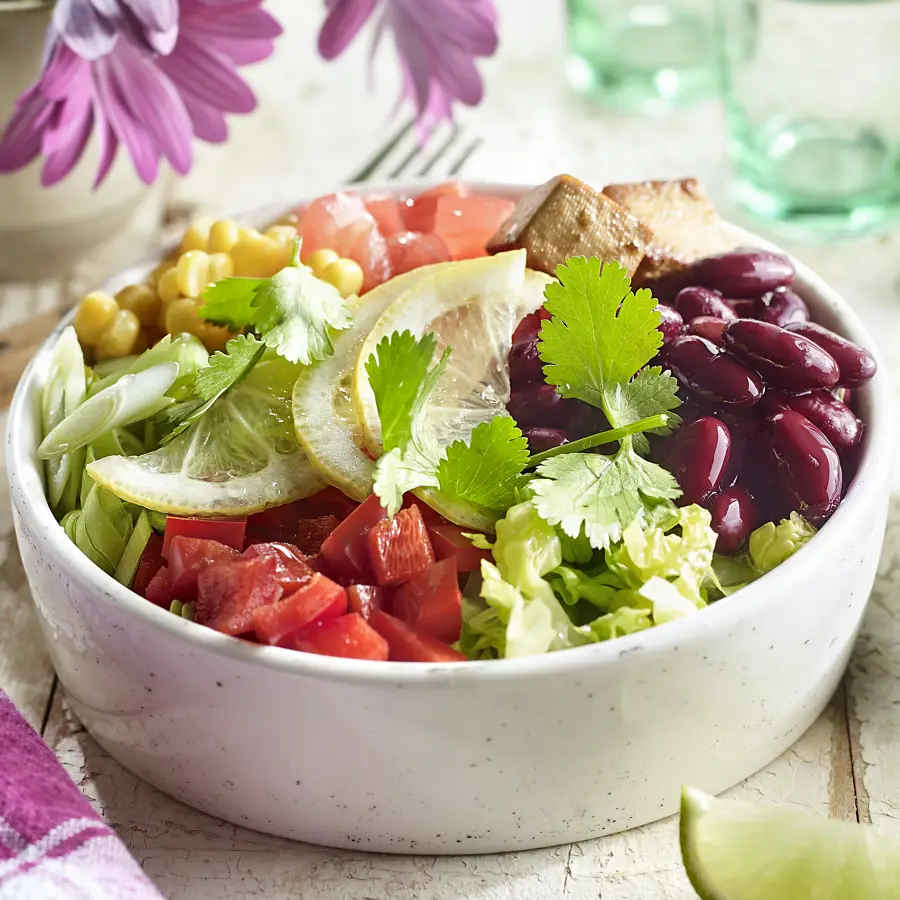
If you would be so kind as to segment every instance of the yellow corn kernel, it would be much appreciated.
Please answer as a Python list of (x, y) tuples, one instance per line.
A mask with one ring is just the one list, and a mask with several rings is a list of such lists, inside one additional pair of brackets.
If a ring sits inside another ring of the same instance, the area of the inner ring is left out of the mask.
[(155, 288), (163, 274), (174, 264), (170, 259), (164, 259), (153, 269), (148, 278), (147, 283), (151, 286)]
[(206, 251), (208, 246), (210, 233), (210, 228), (208, 224), (201, 221), (196, 221), (189, 226), (185, 231), (182, 239), (181, 246), (182, 253), (197, 250)]
[(207, 251), (212, 254), (217, 253), (228, 253), (239, 240), (241, 230), (236, 222), (227, 219), (216, 221), (210, 229)]
[(136, 315), (143, 327), (154, 324), (158, 318), (161, 301), (153, 289), (145, 285), (130, 285), (117, 293), (115, 298), (120, 308), (129, 310)]
[(180, 298), (167, 306), (165, 310), (165, 330), (171, 334), (184, 333), (196, 334), (203, 322), (197, 313), (195, 300), (188, 298)]
[(291, 264), (293, 252), (293, 246), (291, 242), (287, 241), (278, 241), (268, 238), (266, 247), (267, 273), (269, 277)]
[(230, 253), (234, 266), (234, 275), (242, 277), (254, 277), (261, 278), (270, 277), (290, 263), (292, 251), (292, 243), (285, 241), (275, 241), (251, 229), (242, 230), (240, 239)]
[(113, 297), (103, 291), (96, 291), (86, 295), (81, 301), (77, 307), (74, 319), (74, 327), (79, 340), (86, 346), (95, 346), (118, 311), (118, 305)]
[(118, 310), (98, 342), (96, 348), (98, 358), (103, 359), (124, 357), (131, 354), (141, 328), (140, 323), (136, 315), (128, 310)]
[(318, 278), (322, 278), (325, 270), (328, 266), (340, 259), (339, 255), (334, 250), (323, 248), (313, 252), (307, 257), (303, 259), (304, 264), (308, 266)]
[(234, 264), (231, 258), (228, 254), (223, 252), (210, 255), (208, 261), (209, 267), (208, 274), (210, 284), (232, 276), (234, 272)]
[(280, 241), (286, 241), (293, 243), (297, 236), (297, 228), (290, 225), (284, 224), (277, 224), (268, 228), (265, 232), (265, 236), (273, 240)]
[(187, 297), (196, 298), (200, 296), (209, 282), (209, 257), (204, 251), (194, 250), (182, 254), (176, 265), (177, 278), (176, 283), (181, 294)]
[(322, 273), (321, 278), (335, 286), (344, 298), (358, 293), (362, 288), (364, 280), (364, 273), (359, 264), (354, 260), (346, 258), (341, 258), (328, 265)]
[(202, 321), (194, 334), (203, 342), (207, 350), (211, 352), (218, 350), (224, 350), (226, 343), (232, 336), (228, 328), (223, 326), (217, 326), (206, 321)]
[(160, 276), (156, 284), (157, 293), (164, 304), (170, 303), (182, 296), (178, 284), (178, 273), (175, 266), (171, 266)]

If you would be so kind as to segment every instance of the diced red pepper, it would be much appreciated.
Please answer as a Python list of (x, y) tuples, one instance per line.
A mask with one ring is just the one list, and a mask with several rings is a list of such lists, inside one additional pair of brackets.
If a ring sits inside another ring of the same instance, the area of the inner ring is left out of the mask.
[(278, 644), (286, 637), (314, 623), (342, 615), (347, 611), (347, 596), (344, 588), (316, 572), (308, 582), (278, 603), (257, 608), (252, 614), (252, 627), (258, 639), (266, 644)]
[(328, 515), (343, 519), (353, 511), (358, 504), (335, 488), (328, 487), (313, 496), (272, 508), (250, 516), (248, 520), (246, 544), (272, 542), (295, 542), (297, 535), (298, 525), (302, 519), (313, 519)]
[(276, 560), (271, 556), (260, 556), (252, 559), (240, 558), (236, 560), (216, 563), (202, 570), (198, 579), (198, 598), (195, 618), (198, 622), (223, 633), (235, 635), (243, 634), (251, 630), (253, 623), (253, 610), (276, 601), (281, 597), (281, 587), (278, 581)]
[(163, 538), (157, 532), (152, 532), (139, 561), (137, 569), (131, 587), (134, 592), (145, 597), (147, 586), (163, 564), (162, 550), (163, 546)]
[(296, 538), (296, 546), (307, 556), (313, 556), (320, 553), (323, 542), (340, 524), (341, 520), (333, 515), (325, 515), (317, 518), (303, 519), (299, 522)]
[(432, 231), (441, 237), (455, 260), (486, 256), (486, 245), (515, 209), (515, 202), (505, 198), (484, 195), (467, 197), (441, 197), (437, 202)]
[(172, 595), (170, 586), (168, 569), (163, 565), (158, 570), (147, 585), (144, 596), (151, 602), (158, 606), (168, 609), (171, 605)]
[(377, 611), (368, 622), (388, 642), (390, 661), (439, 663), (446, 662), (466, 662), (465, 655), (434, 637), (417, 629), (382, 611)]
[(459, 572), (465, 572), (478, 571), (482, 560), (491, 560), (491, 551), (475, 548), (470, 539), (464, 536), (464, 529), (452, 523), (444, 524), (428, 525), (428, 530), (437, 560), (455, 558)]
[(391, 598), (389, 608), (393, 615), (408, 624), (447, 643), (453, 643), (459, 639), (462, 621), (461, 605), (462, 597), (459, 587), (456, 561), (452, 557), (435, 563), (421, 570), (398, 588)]
[(347, 587), (348, 606), (351, 611), (361, 614), (367, 621), (374, 612), (382, 608), (386, 597), (386, 590), (378, 586), (358, 584)]
[(366, 209), (375, 220), (381, 233), (385, 237), (390, 237), (398, 232), (406, 230), (401, 214), (400, 203), (394, 195), (372, 195), (365, 199)]
[(319, 623), (305, 630), (296, 637), (289, 640), (290, 646), (297, 650), (329, 656), (377, 661), (388, 661), (389, 649), (387, 641), (365, 622), (361, 615), (354, 612), (331, 620)]
[(367, 535), (370, 563), (379, 585), (395, 585), (403, 582), (436, 560), (423, 517), (417, 505), (412, 505), (408, 508), (402, 509), (392, 518), (377, 522)]
[(436, 234), (402, 231), (387, 240), (387, 251), (395, 276), (429, 265), (451, 261), (451, 254), (443, 240)]
[(243, 558), (271, 557), (275, 559), (278, 581), (282, 588), (283, 595), (287, 595), (301, 586), (313, 577), (314, 572), (306, 563), (305, 559), (298, 548), (291, 544), (271, 542), (251, 545), (243, 554)]
[(371, 574), (367, 537), (374, 524), (386, 519), (386, 513), (377, 495), (373, 494), (361, 504), (326, 538), (321, 547), (321, 553), (334, 567), (338, 573), (362, 579)]
[(401, 214), (407, 229), (414, 232), (433, 232), (438, 203), (442, 197), (468, 197), (471, 192), (469, 188), (458, 181), (454, 181), (434, 187), (421, 193), (414, 198), (406, 201), (405, 205), (401, 208)]
[(172, 540), (178, 536), (215, 541), (233, 548), (239, 552), (243, 551), (247, 518), (186, 518), (174, 516), (167, 516), (162, 553), (163, 557), (168, 560)]
[(169, 545), (168, 558), (169, 576), (172, 596), (178, 599), (189, 601), (196, 599), (197, 595), (198, 575), (202, 570), (215, 563), (240, 557), (239, 550), (214, 540), (188, 537), (179, 535), (172, 538)]

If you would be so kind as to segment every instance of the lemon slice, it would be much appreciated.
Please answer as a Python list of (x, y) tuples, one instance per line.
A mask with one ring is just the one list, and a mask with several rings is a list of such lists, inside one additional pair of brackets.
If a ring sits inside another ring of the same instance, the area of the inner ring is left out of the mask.
[[(381, 451), (378, 411), (365, 366), (381, 340), (394, 332), (410, 331), (416, 338), (433, 331), (437, 338), (436, 358), (448, 345), (453, 348), (449, 364), (433, 391), (425, 411), (424, 428), (440, 448), (460, 439), (466, 439), (477, 425), (505, 413), (510, 391), (507, 361), (514, 329), (522, 318), (542, 306), (544, 289), (552, 277), (525, 269), (525, 251), (512, 251), (494, 256), (457, 262), (430, 273), (399, 295), (378, 320), (359, 350), (353, 373), (353, 403), (361, 428), (363, 446), (376, 457)], [(437, 492), (425, 489), (420, 494), (435, 510), (458, 524), (480, 530), (490, 529), (492, 521), (463, 502), (451, 502)]]
[(313, 366), (304, 368), (297, 380), (293, 394), (293, 417), (299, 444), (312, 464), (324, 480), (357, 501), (364, 501), (372, 492), (374, 461), (362, 448), (362, 432), (351, 398), (351, 385), (354, 366), (362, 344), (385, 310), (405, 291), (434, 272), (454, 263), (440, 263), (411, 271), (390, 280), (350, 303), (354, 324), (334, 338), (334, 354)]
[(292, 389), (301, 368), (275, 355), (264, 357), (246, 376), (205, 414), (194, 427), (159, 450), (133, 457), (109, 456), (91, 463), (86, 469), (92, 478), (124, 500), (161, 513), (197, 516), (242, 516), (314, 494), (326, 486), (298, 444), (293, 425), (291, 406)]
[(715, 798), (685, 787), (681, 807), (681, 846), (684, 865), (694, 889), (703, 900), (882, 900), (900, 896), (900, 841), (865, 825), (825, 819), (791, 809)]

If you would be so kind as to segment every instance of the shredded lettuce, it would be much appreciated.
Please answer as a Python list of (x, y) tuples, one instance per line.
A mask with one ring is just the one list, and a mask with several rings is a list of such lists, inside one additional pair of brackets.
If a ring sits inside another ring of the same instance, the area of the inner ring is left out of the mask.
[(94, 484), (89, 492), (83, 509), (75, 520), (74, 541), (78, 548), (97, 565), (109, 574), (114, 574), (121, 560), (134, 528), (132, 515), (127, 505), (112, 493), (98, 485)]
[(785, 561), (810, 540), (816, 534), (816, 529), (811, 525), (797, 512), (792, 512), (789, 518), (783, 520), (777, 525), (772, 522), (762, 525), (751, 534), (748, 544), (748, 554), (751, 563), (759, 573), (764, 574), (770, 571)]

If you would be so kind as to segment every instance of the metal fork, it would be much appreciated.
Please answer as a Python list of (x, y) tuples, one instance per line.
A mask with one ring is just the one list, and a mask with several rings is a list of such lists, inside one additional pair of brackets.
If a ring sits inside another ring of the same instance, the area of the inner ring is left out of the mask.
[(483, 138), (466, 133), (465, 126), (455, 123), (442, 123), (427, 133), (427, 143), (423, 144), (414, 121), (410, 120), (401, 126), (374, 154), (362, 167), (347, 179), (347, 184), (357, 184), (364, 181), (391, 181), (406, 177), (425, 177), (432, 175), (443, 177), (457, 176), (483, 142)]

